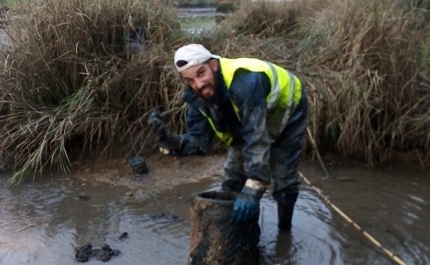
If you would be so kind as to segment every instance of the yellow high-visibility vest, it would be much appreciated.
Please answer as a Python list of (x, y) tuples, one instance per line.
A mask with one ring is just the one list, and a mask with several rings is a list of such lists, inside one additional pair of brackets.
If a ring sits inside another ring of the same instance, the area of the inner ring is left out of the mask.
[[(271, 90), (266, 99), (266, 104), (268, 112), (268, 116), (266, 120), (266, 126), (272, 138), (276, 139), (285, 127), (291, 114), (301, 97), (301, 84), (300, 80), (288, 71), (274, 64), (261, 60), (250, 58), (229, 59), (225, 58), (218, 59), (222, 70), (222, 75), (227, 89), (229, 89), (233, 80), (234, 74), (238, 68), (245, 69), (254, 72), (264, 72), (270, 80)], [(220, 140), (229, 146), (232, 142), (233, 138), (231, 133), (218, 131), (213, 121), (207, 113), (200, 109), (203, 116), (207, 118), (211, 126)], [(230, 99), (237, 116), (240, 122), (239, 109), (235, 103)]]

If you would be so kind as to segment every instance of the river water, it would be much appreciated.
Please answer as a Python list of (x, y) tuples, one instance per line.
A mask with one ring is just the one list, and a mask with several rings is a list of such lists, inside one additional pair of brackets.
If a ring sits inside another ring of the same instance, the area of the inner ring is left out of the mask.
[[(105, 243), (121, 251), (120, 255), (111, 259), (107, 264), (134, 265), (138, 264), (159, 265), (186, 264), (190, 237), (190, 207), (191, 195), (209, 189), (220, 189), (220, 178), (206, 178), (198, 182), (176, 186), (151, 196), (134, 199), (128, 187), (108, 184), (86, 184), (70, 178), (48, 177), (33, 182), (29, 181), (18, 186), (7, 188), (5, 184), (6, 176), (0, 176), (0, 264), (9, 265), (27, 264), (54, 265), (80, 264), (74, 259), (74, 247), (89, 243), (96, 247)], [(329, 168), (330, 178), (325, 180), (317, 163), (305, 161), (301, 163), (301, 172), (334, 204), (389, 250), (398, 256), (407, 264), (430, 264), (430, 176), (429, 171), (392, 169), (388, 168), (374, 170), (357, 166), (334, 166)], [(300, 265), (317, 264), (394, 264), (374, 245), (330, 207), (310, 186), (303, 183), (294, 214), (292, 232), (279, 233), (277, 229), (276, 207), (268, 191), (262, 201), (260, 222), (261, 232), (260, 242), (261, 256), (261, 265), (290, 264)], [(124, 231), (130, 235), (124, 241), (118, 238)], [(88, 264), (98, 264), (102, 261), (90, 260)], [(89, 200), (82, 200), (82, 194), (89, 196)]]

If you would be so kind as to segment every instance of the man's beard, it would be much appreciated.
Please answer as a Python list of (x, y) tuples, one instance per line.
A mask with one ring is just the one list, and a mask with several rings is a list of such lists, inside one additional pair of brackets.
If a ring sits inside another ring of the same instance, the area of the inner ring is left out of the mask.
[[(213, 83), (212, 90), (213, 94), (209, 97), (206, 97), (199, 93), (200, 98), (202, 98), (205, 102), (206, 103), (210, 105), (220, 105), (222, 102), (222, 93), (221, 89), (219, 85), (219, 81), (217, 77), (216, 72), (212, 70), (213, 78)], [(203, 91), (207, 86), (211, 86), (209, 85), (205, 86), (200, 90)]]

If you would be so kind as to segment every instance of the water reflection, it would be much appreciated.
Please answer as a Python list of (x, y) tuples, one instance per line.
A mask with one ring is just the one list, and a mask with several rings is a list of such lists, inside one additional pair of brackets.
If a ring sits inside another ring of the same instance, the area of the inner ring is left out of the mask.
[(321, 261), (326, 261), (330, 264), (344, 264), (341, 256), (342, 248), (339, 244), (340, 236), (334, 231), (332, 226), (333, 218), (331, 211), (317, 198), (315, 194), (308, 190), (303, 190), (300, 194), (293, 217), (293, 226), (291, 232), (278, 232), (276, 215), (277, 211), (275, 202), (266, 198), (262, 201), (263, 213), (261, 224), (262, 230), (261, 243), (265, 259), (264, 264), (322, 264)]

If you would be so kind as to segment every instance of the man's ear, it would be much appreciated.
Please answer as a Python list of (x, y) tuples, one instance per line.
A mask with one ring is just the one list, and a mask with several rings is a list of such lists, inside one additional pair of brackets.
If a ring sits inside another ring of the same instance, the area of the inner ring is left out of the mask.
[(216, 72), (218, 69), (218, 61), (215, 59), (211, 59), (209, 63), (210, 66), (213, 71)]

